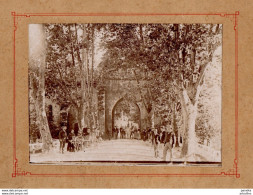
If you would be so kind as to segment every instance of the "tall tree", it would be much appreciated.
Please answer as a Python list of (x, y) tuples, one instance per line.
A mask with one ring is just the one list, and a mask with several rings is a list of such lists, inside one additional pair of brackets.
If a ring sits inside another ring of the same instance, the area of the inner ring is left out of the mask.
[(43, 24), (29, 24), (29, 62), (30, 68), (29, 73), (32, 92), (31, 91), (30, 102), (34, 103), (37, 119), (42, 140), (43, 146), (42, 148), (43, 152), (49, 150), (52, 143), (52, 139), (47, 120), (45, 106), (45, 78), (46, 56), (46, 43), (45, 30)]
[[(66, 103), (77, 109), (78, 113), (78, 118), (79, 128), (81, 129), (86, 126), (92, 127), (96, 124), (93, 109), (94, 105), (93, 98), (93, 90), (95, 82), (94, 77), (94, 49), (95, 31), (96, 25), (90, 24), (51, 24), (47, 26), (47, 34), (48, 50), (47, 57), (46, 88), (47, 96), (56, 100), (59, 104)], [(86, 120), (88, 124), (84, 124)]]
[[(172, 105), (180, 99), (184, 124), (184, 143), (182, 151), (183, 156), (193, 154), (196, 145), (195, 124), (197, 113), (197, 107), (200, 94), (204, 80), (205, 72), (212, 59), (214, 50), (221, 44), (221, 25), (205, 24), (143, 24), (139, 25), (135, 24), (109, 24), (107, 27), (108, 33), (105, 47), (107, 51), (104, 59), (105, 67), (112, 63), (114, 67), (129, 67), (144, 72), (150, 82), (147, 82), (149, 95), (146, 99), (152, 107), (156, 107), (160, 111), (167, 109), (165, 112), (172, 114)], [(160, 105), (168, 105), (162, 109)]]

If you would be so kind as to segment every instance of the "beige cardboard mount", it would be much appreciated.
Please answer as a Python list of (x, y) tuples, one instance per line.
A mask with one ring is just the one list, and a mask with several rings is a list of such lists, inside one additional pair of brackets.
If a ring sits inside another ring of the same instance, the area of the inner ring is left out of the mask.
[[(91, 1), (74, 0), (70, 1), (49, 1), (43, 0), (39, 1), (21, 0), (0, 1), (1, 13), (1, 69), (0, 74), (1, 96), (1, 111), (0, 162), (1, 166), (0, 183), (0, 188), (252, 188), (252, 137), (252, 108), (253, 82), (252, 49), (253, 45), (252, 26), (253, 16), (252, 12), (253, 4), (251, 0), (239, 1), (222, 0), (204, 1), (197, 0), (179, 1), (152, 0), (126, 1), (117, 0)], [(75, 166), (53, 165), (29, 165), (29, 148), (28, 83), (28, 25), (33, 23), (219, 23), (223, 24), (223, 62), (222, 83), (222, 167), (175, 167), (153, 166)]]

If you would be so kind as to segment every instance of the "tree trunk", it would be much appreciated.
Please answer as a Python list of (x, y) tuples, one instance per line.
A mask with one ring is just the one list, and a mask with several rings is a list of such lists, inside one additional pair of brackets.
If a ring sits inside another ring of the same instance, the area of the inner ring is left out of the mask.
[(38, 76), (38, 82), (39, 80), (37, 91), (35, 103), (36, 112), (38, 113), (39, 127), (43, 145), (42, 151), (44, 152), (49, 150), (52, 143), (52, 138), (48, 124), (45, 107), (45, 79), (44, 74), (45, 76), (46, 56), (46, 52), (45, 35), (44, 28), (42, 24), (30, 24), (29, 27), (29, 61), (31, 69), (32, 70), (37, 70)]
[(91, 99), (90, 103), (90, 107), (93, 109), (90, 110), (91, 112), (92, 125), (92, 129), (97, 127), (97, 123), (95, 117), (95, 110), (94, 110), (95, 108), (94, 103), (95, 105), (94, 98), (94, 80), (93, 76), (94, 72), (95, 50), (95, 30), (93, 25), (92, 27), (92, 35), (91, 40), (92, 38), (91, 47), (91, 74), (90, 89), (91, 87), (90, 94)]
[(195, 128), (195, 124), (197, 113), (197, 107), (194, 105), (189, 105), (188, 109), (187, 107), (188, 112), (187, 121), (188, 140), (188, 149), (187, 156), (190, 156), (196, 152), (196, 148), (197, 146)]
[(175, 134), (175, 147), (179, 147), (178, 136), (178, 128), (176, 118), (176, 109), (174, 105), (173, 107), (173, 130)]
[(179, 140), (178, 131), (176, 131), (175, 134), (176, 139), (175, 146), (175, 147), (179, 147), (179, 143), (178, 138)]
[(183, 145), (181, 153), (181, 157), (185, 157), (186, 156), (188, 157), (195, 153), (196, 149), (196, 142), (195, 123), (197, 115), (197, 101), (195, 101), (195, 105), (194, 103), (193, 105), (189, 98), (186, 90), (184, 89), (180, 94), (180, 98), (182, 106), (182, 111), (184, 124), (183, 129), (184, 127), (183, 133), (184, 131), (183, 138)]
[(97, 120), (95, 114), (95, 112), (93, 110), (92, 113), (93, 127), (94, 129), (97, 128), (98, 125)]
[(151, 115), (151, 127), (154, 128), (155, 128), (155, 116), (154, 111), (151, 111), (149, 115)]
[(152, 128), (152, 112), (149, 112), (148, 114), (148, 111), (145, 119), (145, 124), (146, 128)]
[(85, 103), (81, 102), (79, 107), (77, 108), (78, 112), (78, 119), (79, 131), (81, 134), (85, 125), (84, 118), (84, 104)]

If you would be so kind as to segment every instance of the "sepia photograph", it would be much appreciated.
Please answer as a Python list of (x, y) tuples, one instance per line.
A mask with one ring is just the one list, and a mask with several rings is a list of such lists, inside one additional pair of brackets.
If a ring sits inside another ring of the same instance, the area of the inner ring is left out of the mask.
[(222, 101), (222, 24), (132, 23), (64, 23), (52, 24), (29, 24), (29, 144), (29, 160), (31, 164), (76, 165), (95, 165), (164, 166), (222, 166), (222, 129), (221, 125)]

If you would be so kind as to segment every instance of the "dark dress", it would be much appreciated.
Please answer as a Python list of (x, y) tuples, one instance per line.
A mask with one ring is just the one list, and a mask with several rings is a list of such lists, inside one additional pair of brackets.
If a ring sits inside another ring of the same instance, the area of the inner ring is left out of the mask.
[(64, 150), (67, 137), (67, 135), (66, 131), (61, 130), (59, 134), (60, 148), (60, 152), (62, 152), (63, 154)]
[(70, 133), (68, 137), (68, 142), (67, 151), (72, 152), (76, 151), (75, 150), (74, 143), (74, 138), (75, 134), (74, 133)]

